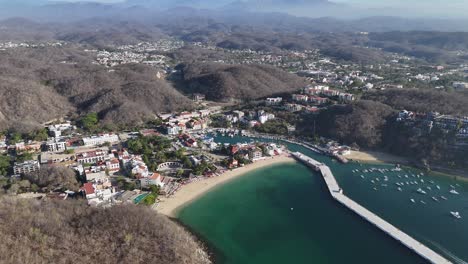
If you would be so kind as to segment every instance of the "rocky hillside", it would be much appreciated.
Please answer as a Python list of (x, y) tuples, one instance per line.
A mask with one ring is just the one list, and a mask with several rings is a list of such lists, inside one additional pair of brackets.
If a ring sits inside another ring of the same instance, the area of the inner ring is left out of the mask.
[(116, 263), (207, 264), (211, 262), (200, 244), (186, 231), (170, 220), (145, 207), (138, 207), (133, 205), (117, 206), (108, 209), (88, 207), (85, 203), (62, 201), (55, 201), (18, 200), (6, 197), (1, 199), (0, 208), (1, 213), (0, 218), (0, 263), (74, 263), (78, 262), (97, 263)]
[(191, 63), (183, 66), (182, 71), (184, 85), (188, 91), (202, 93), (206, 95), (208, 99), (217, 100), (239, 99), (244, 100), (260, 98), (286, 92), (292, 92), (302, 88), (305, 84), (305, 80), (294, 75), (271, 66), (259, 65), (229, 65), (217, 63)]
[(156, 77), (157, 71), (149, 66), (137, 65), (124, 65), (110, 70), (102, 66), (92, 64), (92, 55), (78, 50), (72, 47), (52, 48), (21, 49), (2, 51), (0, 58), (0, 94), (3, 101), (0, 107), (0, 131), (15, 126), (33, 126), (60, 117), (94, 112), (98, 113), (101, 120), (108, 123), (127, 124), (138, 123), (152, 117), (157, 113), (187, 109), (192, 107), (191, 101), (180, 93), (170, 84), (164, 80)]

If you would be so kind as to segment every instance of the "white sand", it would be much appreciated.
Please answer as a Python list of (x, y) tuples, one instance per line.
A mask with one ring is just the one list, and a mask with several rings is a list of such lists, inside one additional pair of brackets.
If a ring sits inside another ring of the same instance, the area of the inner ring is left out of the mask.
[(348, 159), (357, 161), (368, 162), (379, 162), (397, 164), (405, 164), (409, 162), (406, 158), (389, 154), (380, 152), (370, 151), (360, 152), (362, 151), (351, 151), (351, 154), (344, 156)]
[(239, 168), (232, 171), (228, 171), (222, 175), (215, 177), (206, 179), (188, 184), (181, 187), (182, 188), (169, 198), (161, 198), (161, 202), (156, 206), (156, 210), (160, 213), (172, 217), (176, 217), (178, 209), (216, 187), (228, 182), (229, 181), (244, 175), (248, 172), (264, 167), (280, 163), (286, 163), (295, 162), (294, 159), (286, 155), (278, 156), (273, 158), (269, 158), (255, 162), (244, 167)]

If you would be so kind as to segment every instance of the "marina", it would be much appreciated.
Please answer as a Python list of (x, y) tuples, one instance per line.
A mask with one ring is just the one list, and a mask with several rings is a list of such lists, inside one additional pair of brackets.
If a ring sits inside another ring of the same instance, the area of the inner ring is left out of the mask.
[[(300, 153), (297, 152), (292, 154), (296, 159), (304, 163), (315, 170), (321, 173), (331, 195), (335, 200), (342, 204), (374, 225), (416, 253), (430, 262), (438, 264), (447, 263), (452, 263), (447, 259), (421, 243), (394, 226), (384, 220), (367, 209), (346, 196), (333, 175), (329, 167), (324, 164), (317, 161)], [(451, 212), (454, 217), (459, 218), (459, 213)]]

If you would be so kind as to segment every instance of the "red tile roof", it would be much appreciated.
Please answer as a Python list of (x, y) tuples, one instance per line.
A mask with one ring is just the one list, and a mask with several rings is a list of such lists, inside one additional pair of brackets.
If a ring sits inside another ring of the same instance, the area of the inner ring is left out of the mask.
[(82, 190), (84, 190), (86, 194), (87, 195), (94, 194), (94, 187), (92, 183), (85, 183), (82, 188)]

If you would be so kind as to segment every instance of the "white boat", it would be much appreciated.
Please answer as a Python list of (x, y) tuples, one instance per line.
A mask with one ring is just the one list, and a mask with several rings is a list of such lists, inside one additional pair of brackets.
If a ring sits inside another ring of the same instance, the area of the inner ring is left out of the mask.
[(378, 181), (380, 181), (380, 179), (378, 178), (375, 179)]
[(429, 190), (432, 190), (431, 187), (427, 186), (426, 188)]
[(365, 178), (364, 175), (361, 175), (361, 178), (364, 179)]
[(439, 202), (439, 201), (436, 197), (432, 197), (433, 200), (437, 202)]
[(461, 219), (461, 214), (460, 216), (459, 212), (450, 212), (450, 214), (454, 217), (458, 219)]
[(415, 203), (415, 200), (411, 198), (410, 201), (413, 203)]
[(416, 191), (421, 194), (426, 194), (426, 192), (420, 188)]
[(402, 188), (401, 187), (396, 188), (399, 189), (397, 190), (401, 192), (402, 190)]
[(448, 200), (446, 197), (442, 196), (439, 197), (444, 200)]
[(375, 183), (375, 181), (373, 180), (370, 181), (373, 183)]
[(385, 184), (381, 184), (382, 187), (387, 187), (389, 185)]
[(423, 179), (419, 180), (423, 183), (424, 183), (424, 180)]
[(439, 185), (437, 185), (436, 188), (440, 190), (441, 189)]
[(423, 204), (425, 204), (427, 203), (423, 201), (423, 200), (419, 201)]
[(378, 190), (376, 187), (372, 188), (376, 191)]
[(454, 190), (450, 190), (451, 195), (452, 194), (459, 195), (459, 194), (456, 190), (452, 189)]

